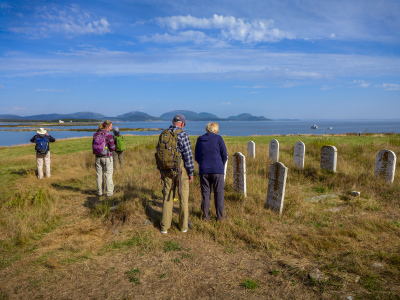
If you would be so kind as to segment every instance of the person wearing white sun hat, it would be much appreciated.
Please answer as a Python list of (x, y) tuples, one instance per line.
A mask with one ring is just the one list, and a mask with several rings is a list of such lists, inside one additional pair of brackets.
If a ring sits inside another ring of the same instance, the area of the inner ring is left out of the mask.
[(44, 128), (40, 128), (37, 132), (37, 134), (30, 139), (31, 143), (35, 143), (36, 156), (37, 170), (37, 177), (42, 180), (43, 176), (43, 162), (45, 166), (46, 177), (48, 178), (51, 176), (50, 167), (50, 152), (49, 143), (57, 141), (51, 136), (50, 136)]

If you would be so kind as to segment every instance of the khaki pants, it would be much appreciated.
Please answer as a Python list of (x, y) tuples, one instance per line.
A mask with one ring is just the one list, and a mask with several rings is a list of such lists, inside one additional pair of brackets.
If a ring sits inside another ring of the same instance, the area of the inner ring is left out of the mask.
[(43, 177), (43, 162), (45, 166), (46, 176), (48, 179), (51, 175), (50, 170), (50, 151), (48, 151), (47, 154), (41, 154), (37, 153), (36, 156), (37, 168), (38, 176), (36, 176), (40, 179), (44, 178)]
[(164, 177), (163, 202), (162, 216), (161, 227), (161, 231), (167, 231), (171, 226), (174, 199), (174, 191), (176, 188), (176, 194), (179, 200), (179, 227), (182, 232), (188, 229), (188, 214), (189, 182), (189, 177), (187, 172), (185, 168), (182, 168), (181, 194), (179, 194), (179, 180), (178, 176), (173, 178), (168, 177)]
[(103, 195), (104, 187), (106, 188), (106, 195), (108, 196), (112, 196), (113, 194), (114, 189), (113, 180), (113, 160), (112, 156), (108, 157), (100, 157), (96, 156), (95, 159), (96, 176), (97, 182), (98, 196), (102, 196)]

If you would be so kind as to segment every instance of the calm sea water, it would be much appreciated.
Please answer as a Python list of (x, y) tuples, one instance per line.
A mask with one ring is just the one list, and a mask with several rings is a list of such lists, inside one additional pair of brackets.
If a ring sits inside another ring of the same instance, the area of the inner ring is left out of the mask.
[[(220, 129), (219, 135), (234, 136), (271, 135), (302, 134), (329, 134), (352, 133), (385, 133), (387, 132), (400, 133), (400, 120), (302, 120), (300, 121), (276, 121), (254, 122), (226, 121), (222, 121), (218, 122)], [(37, 133), (35, 131), (29, 132), (20, 132), (0, 131), (0, 146), (9, 146), (30, 143), (29, 139)], [(112, 124), (121, 128), (168, 128), (171, 122), (117, 122)], [(89, 132), (59, 131), (51, 131), (60, 127), (46, 127), (46, 129), (55, 139), (63, 139), (75, 137), (80, 137), (93, 136), (93, 133)], [(204, 134), (207, 122), (203, 121), (193, 121), (187, 123), (184, 129), (190, 135), (196, 136)], [(122, 132), (122, 134), (147, 135), (154, 135), (159, 134), (159, 131), (150, 131), (148, 132)], [(98, 128), (95, 126), (89, 126), (85, 127), (79, 126), (61, 127), (65, 129), (82, 128)], [(319, 129), (310, 129), (313, 124), (318, 125)], [(11, 127), (4, 127), (0, 129), (14, 129)], [(331, 126), (333, 129), (326, 129)], [(0, 123), (3, 125), (8, 123)]]

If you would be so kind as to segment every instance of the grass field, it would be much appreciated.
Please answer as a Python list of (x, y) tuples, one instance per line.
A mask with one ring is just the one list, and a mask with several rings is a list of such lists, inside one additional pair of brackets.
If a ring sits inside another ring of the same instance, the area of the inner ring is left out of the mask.
[[(343, 299), (349, 295), (354, 299), (400, 299), (400, 184), (399, 161), (393, 185), (374, 178), (375, 158), (379, 151), (385, 149), (392, 150), (398, 157), (400, 152), (400, 135), (369, 135), (360, 137), (353, 135), (223, 137), (228, 148), (229, 162), (225, 192), (226, 221), (218, 224), (211, 201), (212, 222), (205, 223), (200, 220), (201, 193), (197, 172), (191, 187), (189, 202), (191, 229), (183, 235), (177, 227), (177, 213), (174, 214), (173, 225), (166, 236), (159, 233), (162, 202), (162, 184), (153, 159), (158, 136), (138, 136), (126, 135), (127, 150), (124, 154), (124, 170), (114, 171), (115, 195), (110, 198), (96, 198), (94, 157), (91, 153), (91, 138), (61, 140), (51, 144), (51, 179), (37, 180), (34, 145), (0, 147), (0, 281), (0, 299), (248, 299)], [(265, 208), (269, 172), (268, 145), (272, 138), (280, 142), (280, 162), (289, 168), (287, 180), (284, 206), (282, 216)], [(233, 192), (232, 155), (238, 151), (247, 156), (247, 144), (251, 139), (256, 145), (256, 159), (246, 158), (247, 182), (247, 198)], [(338, 149), (337, 174), (319, 169), (320, 150), (323, 145), (333, 145)], [(300, 140), (306, 144), (305, 170), (299, 172), (293, 168), (293, 146)], [(321, 280), (309, 276), (317, 269), (321, 272)], [(361, 191), (361, 197), (351, 197), (350, 191)], [(193, 150), (197, 137), (191, 137)]]

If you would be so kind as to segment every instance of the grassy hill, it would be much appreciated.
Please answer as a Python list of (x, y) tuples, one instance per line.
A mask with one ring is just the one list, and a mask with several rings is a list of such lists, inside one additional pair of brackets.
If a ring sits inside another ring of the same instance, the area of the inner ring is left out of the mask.
[[(127, 150), (124, 155), (124, 170), (114, 172), (115, 196), (97, 199), (94, 160), (91, 150), (91, 138), (61, 140), (51, 144), (52, 178), (37, 180), (34, 147), (29, 145), (0, 148), (0, 250), (0, 299), (215, 299), (342, 299), (350, 295), (354, 299), (400, 299), (400, 178), (398, 162), (394, 184), (388, 184), (374, 177), (375, 156), (380, 150), (389, 149), (400, 155), (400, 138), (394, 135), (378, 136), (287, 136), (225, 137), (230, 162), (226, 182), (225, 201), (227, 220), (217, 224), (212, 204), (212, 220), (206, 224), (200, 220), (201, 195), (197, 173), (191, 187), (189, 206), (192, 228), (184, 235), (177, 228), (177, 204), (172, 229), (165, 235), (159, 234), (162, 200), (162, 186), (154, 161), (154, 150), (158, 136), (126, 136)], [(283, 212), (281, 216), (265, 208), (269, 172), (268, 143), (273, 137), (280, 142), (280, 161), (289, 168)], [(247, 199), (233, 192), (232, 155), (238, 151), (246, 155), (247, 143), (250, 139), (256, 143), (256, 159), (247, 159)], [(319, 168), (320, 148), (328, 143), (338, 148), (337, 173), (325, 172)], [(305, 171), (295, 171), (293, 167), (293, 152), (295, 143), (301, 140), (306, 144)], [(309, 276), (316, 269), (323, 273), (323, 280), (313, 279)], [(361, 196), (356, 198), (349, 195), (352, 190), (361, 191)], [(196, 137), (190, 137), (194, 148)]]

